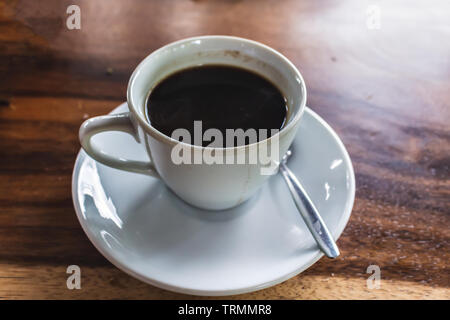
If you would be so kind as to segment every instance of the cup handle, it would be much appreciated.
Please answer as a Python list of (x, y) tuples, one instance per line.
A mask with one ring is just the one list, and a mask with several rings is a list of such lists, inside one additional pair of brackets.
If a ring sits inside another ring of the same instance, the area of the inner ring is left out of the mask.
[(131, 172), (149, 175), (158, 178), (160, 177), (151, 161), (143, 161), (129, 160), (122, 158), (114, 157), (109, 155), (99, 147), (94, 146), (91, 142), (91, 138), (98, 133), (109, 131), (120, 131), (125, 132), (133, 136), (137, 143), (140, 143), (140, 139), (136, 128), (133, 124), (130, 112), (126, 112), (122, 113), (94, 117), (84, 121), (79, 130), (79, 139), (82, 146), (86, 153), (94, 159), (99, 162), (110, 167)]

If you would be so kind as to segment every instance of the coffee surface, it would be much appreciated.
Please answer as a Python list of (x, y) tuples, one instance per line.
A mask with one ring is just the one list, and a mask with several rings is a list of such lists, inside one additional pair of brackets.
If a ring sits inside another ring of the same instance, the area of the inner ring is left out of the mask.
[[(179, 128), (187, 129), (194, 138), (194, 121), (202, 121), (202, 133), (211, 128), (219, 129), (223, 135), (225, 144), (225, 129), (264, 129), (268, 130), (267, 137), (271, 136), (270, 129), (280, 129), (284, 124), (287, 113), (286, 100), (278, 88), (269, 81), (256, 73), (236, 67), (216, 65), (207, 65), (181, 70), (168, 76), (155, 86), (150, 93), (147, 103), (147, 116), (151, 125), (159, 131), (168, 136), (172, 136), (172, 132)], [(256, 142), (246, 139), (245, 144)], [(202, 146), (206, 146), (211, 142), (202, 142)], [(236, 141), (231, 146), (243, 144)], [(265, 137), (258, 134), (258, 141)]]

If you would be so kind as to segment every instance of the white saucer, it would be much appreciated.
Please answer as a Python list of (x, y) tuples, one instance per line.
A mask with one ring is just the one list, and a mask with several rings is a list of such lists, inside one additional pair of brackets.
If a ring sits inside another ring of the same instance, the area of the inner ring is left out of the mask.
[[(287, 186), (280, 175), (273, 176), (253, 198), (236, 208), (224, 211), (207, 211), (191, 207), (172, 193), (162, 182), (151, 177), (117, 170), (101, 165), (80, 151), (75, 164), (72, 182), (72, 193), (75, 209), (81, 225), (94, 246), (113, 264), (127, 273), (145, 282), (167, 290), (196, 295), (226, 295), (250, 292), (277, 284), (305, 270), (319, 259), (322, 255), (293, 203)], [(351, 161), (344, 146), (336, 134), (323, 119), (307, 108), (303, 116), (297, 136), (292, 146), (293, 154), (288, 163), (289, 168), (296, 174), (315, 203), (335, 239), (340, 236), (349, 219), (355, 195), (355, 180)], [(131, 137), (122, 133), (102, 133), (93, 139), (101, 140), (106, 150), (113, 150), (124, 157), (138, 159), (146, 159), (146, 152)], [(125, 102), (112, 113), (127, 111)]]

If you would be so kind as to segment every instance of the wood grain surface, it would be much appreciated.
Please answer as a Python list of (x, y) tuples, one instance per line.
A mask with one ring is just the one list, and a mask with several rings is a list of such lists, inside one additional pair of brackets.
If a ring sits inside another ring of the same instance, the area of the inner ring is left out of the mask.
[[(114, 267), (97, 251), (84, 234), (76, 218), (71, 199), (71, 175), (76, 155), (79, 149), (78, 128), (85, 118), (106, 113), (125, 100), (127, 81), (136, 65), (152, 51), (169, 42), (191, 36), (209, 34), (236, 35), (265, 43), (286, 55), (302, 72), (308, 87), (308, 105), (325, 119), (340, 135), (352, 158), (356, 175), (356, 200), (350, 221), (338, 243), (343, 254), (336, 260), (323, 259), (303, 273), (275, 287), (229, 298), (264, 299), (450, 299), (449, 257), (450, 223), (450, 3), (446, 0), (424, 1), (351, 0), (287, 1), (265, 0), (180, 1), (108, 0), (63, 1), (1, 0), (0, 5), (0, 299), (63, 299), (116, 298), (169, 299), (197, 298), (165, 291), (140, 282)], [(66, 289), (66, 267), (73, 264), (80, 265), (82, 272), (82, 290)], [(81, 9), (81, 30), (67, 30), (66, 25), (66, 9), (69, 4), (78, 4)], [(381, 267), (381, 288), (368, 290), (366, 268), (373, 263)]]

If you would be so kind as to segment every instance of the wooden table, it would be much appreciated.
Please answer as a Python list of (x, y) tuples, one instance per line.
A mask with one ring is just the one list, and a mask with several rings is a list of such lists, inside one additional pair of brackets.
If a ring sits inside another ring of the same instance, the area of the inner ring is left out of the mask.
[[(235, 35), (260, 41), (282, 52), (301, 70), (308, 87), (308, 105), (332, 125), (347, 146), (355, 168), (357, 188), (355, 205), (350, 221), (338, 243), (343, 255), (334, 261), (324, 258), (300, 275), (272, 288), (230, 298), (335, 299), (450, 298), (449, 260), (450, 156), (450, 3), (446, 0), (432, 1), (320, 1), (224, 1), (129, 1), (111, 0), (59, 1), (7, 0), (0, 3), (0, 299), (36, 298), (41, 299), (115, 298), (172, 299), (195, 298), (162, 290), (140, 282), (114, 267), (89, 243), (76, 218), (71, 199), (71, 172), (79, 148), (78, 127), (88, 117), (104, 114), (126, 99), (127, 80), (138, 62), (155, 49), (172, 41), (195, 35), (212, 34)], [(80, 265), (82, 272), (82, 290), (66, 289), (66, 267), (73, 264)], [(70, 30), (66, 28), (67, 5), (77, 3), (81, 9), (81, 30)], [(381, 289), (367, 289), (367, 266), (375, 264), (381, 267)]]

